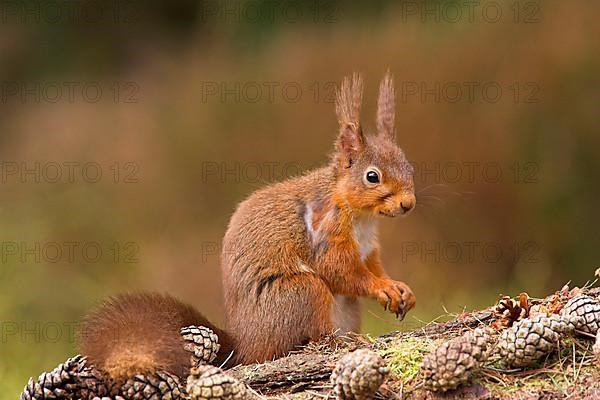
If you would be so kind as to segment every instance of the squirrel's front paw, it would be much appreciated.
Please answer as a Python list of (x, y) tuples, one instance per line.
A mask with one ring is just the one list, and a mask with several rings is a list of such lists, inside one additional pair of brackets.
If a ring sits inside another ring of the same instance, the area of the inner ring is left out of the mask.
[(402, 282), (389, 279), (388, 280), (382, 279), (376, 286), (374, 293), (375, 297), (384, 308), (396, 314), (399, 319), (403, 320), (407, 312), (416, 306), (416, 298), (409, 286)]

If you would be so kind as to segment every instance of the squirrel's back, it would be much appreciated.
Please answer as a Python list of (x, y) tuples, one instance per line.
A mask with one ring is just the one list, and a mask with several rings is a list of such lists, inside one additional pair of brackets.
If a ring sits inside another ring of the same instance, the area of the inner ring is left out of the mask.
[(239, 204), (231, 219), (223, 240), (221, 264), (223, 275), (226, 302), (230, 308), (239, 306), (236, 299), (250, 297), (245, 294), (260, 291), (261, 282), (273, 276), (296, 274), (303, 269), (297, 265), (302, 261), (307, 264), (312, 255), (313, 250), (308, 240), (305, 221), (307, 203), (326, 198), (334, 183), (334, 171), (329, 167), (313, 170), (307, 174), (269, 185), (255, 192)]
[(221, 355), (228, 351), (230, 347), (227, 334), (214, 326), (203, 316), (191, 306), (170, 296), (153, 293), (135, 293), (133, 294), (124, 294), (109, 298), (95, 311), (86, 318), (80, 336), (82, 353), (88, 357), (91, 362), (117, 381), (126, 379), (136, 374), (152, 373), (158, 370), (165, 370), (179, 376), (185, 376), (188, 372), (191, 364), (189, 352), (184, 349), (184, 342), (179, 332), (182, 327), (193, 325), (210, 327), (218, 336), (222, 347)]
[(328, 315), (333, 300), (331, 294), (313, 270), (314, 248), (306, 229), (307, 204), (326, 200), (335, 182), (333, 168), (327, 167), (313, 171), (308, 174), (270, 185), (254, 193), (240, 204), (231, 218), (223, 243), (221, 263), (224, 293), (229, 327), (237, 347), (235, 362), (242, 363), (260, 362), (281, 356), (296, 346), (318, 337), (320, 333), (331, 330)]

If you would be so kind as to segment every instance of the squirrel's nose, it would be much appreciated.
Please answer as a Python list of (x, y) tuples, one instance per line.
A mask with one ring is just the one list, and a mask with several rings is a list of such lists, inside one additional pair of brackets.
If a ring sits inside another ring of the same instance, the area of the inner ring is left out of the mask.
[(401, 200), (400, 205), (403, 214), (407, 214), (409, 212), (414, 208), (416, 201), (416, 199), (414, 195), (410, 195), (405, 197)]

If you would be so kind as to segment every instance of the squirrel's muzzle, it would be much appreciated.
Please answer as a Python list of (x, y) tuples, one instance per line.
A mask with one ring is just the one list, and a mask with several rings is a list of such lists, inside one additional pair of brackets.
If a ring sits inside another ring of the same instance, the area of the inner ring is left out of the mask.
[(414, 208), (416, 204), (416, 199), (415, 195), (411, 194), (410, 195), (406, 195), (401, 197), (400, 204), (400, 209), (402, 210), (402, 214), (407, 214), (414, 209)]
[(400, 194), (393, 197), (393, 203), (390, 201), (380, 212), (381, 214), (392, 217), (395, 217), (399, 215), (406, 215), (414, 209), (416, 204), (416, 198), (414, 194)]

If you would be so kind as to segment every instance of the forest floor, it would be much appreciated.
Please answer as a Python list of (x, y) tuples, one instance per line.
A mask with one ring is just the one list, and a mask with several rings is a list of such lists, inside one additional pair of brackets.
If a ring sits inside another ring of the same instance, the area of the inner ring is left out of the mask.
[[(245, 382), (263, 398), (302, 399), (320, 399), (333, 398), (332, 388), (329, 379), (337, 360), (344, 354), (359, 348), (371, 348), (384, 358), (391, 370), (390, 375), (377, 394), (379, 399), (543, 399), (600, 399), (600, 362), (594, 356), (592, 351), (593, 339), (580, 335), (561, 341), (558, 350), (528, 369), (506, 369), (499, 356), (491, 357), (476, 375), (470, 384), (445, 393), (434, 393), (424, 389), (420, 369), (423, 357), (442, 343), (480, 326), (489, 326), (500, 330), (505, 322), (492, 305), (489, 309), (462, 314), (445, 323), (433, 323), (413, 332), (394, 332), (375, 338), (357, 335), (342, 338), (332, 337), (310, 345), (298, 352), (271, 362), (236, 367), (228, 371)], [(598, 298), (600, 294), (600, 288), (589, 287), (569, 289), (565, 287), (560, 291), (543, 299), (527, 299), (528, 305), (555, 312), (563, 306), (570, 297), (582, 293)]]

